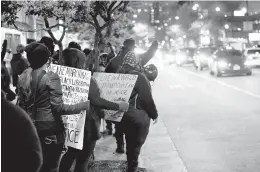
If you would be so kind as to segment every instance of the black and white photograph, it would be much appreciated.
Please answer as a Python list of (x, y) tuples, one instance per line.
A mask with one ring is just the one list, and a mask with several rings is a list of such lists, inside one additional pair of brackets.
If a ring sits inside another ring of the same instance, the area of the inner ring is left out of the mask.
[(215, 0), (194, 1), (160, 0), (154, 1), (126, 0), (1, 0), (1, 165), (1, 172), (260, 172), (260, 0), (219, 1)]

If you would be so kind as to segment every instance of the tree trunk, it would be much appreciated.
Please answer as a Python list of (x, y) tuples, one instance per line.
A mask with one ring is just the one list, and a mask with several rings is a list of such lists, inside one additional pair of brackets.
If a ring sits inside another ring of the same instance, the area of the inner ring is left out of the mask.
[(59, 48), (59, 60), (58, 64), (62, 65), (63, 61), (62, 60), (62, 55), (63, 47), (62, 42), (58, 42), (58, 44), (57, 44)]

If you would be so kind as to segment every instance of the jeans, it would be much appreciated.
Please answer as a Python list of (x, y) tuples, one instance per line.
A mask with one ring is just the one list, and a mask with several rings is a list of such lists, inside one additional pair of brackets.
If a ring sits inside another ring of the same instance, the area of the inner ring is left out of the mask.
[(74, 171), (75, 172), (87, 172), (88, 170), (88, 165), (90, 157), (94, 150), (96, 144), (96, 140), (94, 141), (84, 140), (83, 147), (82, 151), (71, 147), (69, 147), (67, 151), (64, 155), (61, 160), (59, 171), (60, 172), (69, 172), (69, 171), (75, 159), (76, 161), (76, 165)]
[(40, 139), (41, 141), (42, 150), (43, 158), (43, 164), (41, 168), (40, 172), (58, 172), (58, 169), (60, 158), (62, 151), (64, 143), (54, 144), (56, 143), (47, 144), (42, 140), (44, 139)]
[(126, 151), (128, 166), (128, 172), (134, 172), (137, 170), (138, 164), (138, 159), (141, 149), (141, 148), (145, 141), (149, 132), (150, 120), (150, 119), (145, 111), (136, 109), (129, 109), (127, 113), (125, 113), (122, 120), (119, 124), (123, 131), (125, 135), (126, 141)]

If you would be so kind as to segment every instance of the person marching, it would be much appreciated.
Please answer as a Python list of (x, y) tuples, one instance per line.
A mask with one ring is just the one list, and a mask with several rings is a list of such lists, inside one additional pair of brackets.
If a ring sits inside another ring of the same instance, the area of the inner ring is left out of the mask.
[(148, 79), (140, 70), (142, 67), (141, 61), (139, 57), (135, 55), (134, 51), (129, 51), (126, 55), (123, 61), (123, 65), (119, 68), (118, 73), (138, 75), (136, 83), (130, 98), (130, 103), (129, 110), (124, 114), (121, 122), (117, 124), (120, 129), (125, 134), (126, 144), (126, 151), (128, 166), (127, 172), (136, 172), (138, 167), (138, 159), (141, 149), (141, 148), (144, 143), (149, 132), (150, 118), (157, 122), (158, 114), (152, 95), (151, 91), (151, 87)]
[[(91, 78), (89, 90), (89, 94), (88, 99), (89, 97), (90, 105), (89, 116), (86, 116), (84, 132), (83, 149), (79, 150), (68, 146), (68, 151), (64, 155), (61, 160), (59, 172), (69, 172), (74, 160), (76, 160), (76, 163), (74, 171), (77, 172), (88, 172), (88, 164), (91, 156), (94, 150), (97, 140), (101, 138), (100, 129), (100, 121), (103, 117), (102, 109), (115, 110), (125, 112), (128, 110), (129, 104), (128, 102), (116, 103), (108, 101), (100, 97), (100, 90), (94, 78)], [(84, 69), (87, 63), (85, 62), (86, 58), (84, 53), (74, 48), (68, 48), (63, 51), (63, 57), (64, 66), (72, 67), (80, 69)]]
[[(133, 52), (136, 46), (135, 45), (135, 40), (131, 38), (124, 40), (123, 46), (121, 50), (116, 57), (112, 58), (108, 64), (105, 70), (106, 73), (117, 73), (118, 69), (122, 66), (123, 62), (124, 59), (127, 53), (132, 52)], [(156, 41), (154, 41), (147, 51), (144, 53), (139, 55), (140, 63), (140, 68), (147, 64), (147, 63), (154, 55), (158, 48), (158, 42)], [(115, 136), (117, 144), (116, 152), (119, 153), (123, 153), (125, 152), (124, 148), (124, 144), (123, 133), (119, 125), (117, 125), (117, 122), (113, 122), (115, 123)], [(107, 126), (109, 129), (113, 127)]]
[(40, 139), (42, 149), (43, 157), (43, 165), (40, 172), (57, 172), (58, 168), (59, 161), (62, 151), (65, 140), (65, 134), (64, 136), (65, 129), (61, 119), (61, 115), (67, 115), (80, 113), (83, 110), (89, 110), (89, 101), (87, 101), (72, 105), (67, 105), (63, 103), (62, 92), (62, 88), (60, 79), (59, 75), (53, 72), (46, 72), (48, 66), (48, 62), (51, 55), (51, 53), (48, 48), (43, 44), (37, 43), (35, 42), (28, 45), (25, 49), (27, 53), (27, 58), (30, 64), (30, 68), (29, 68), (23, 72), (18, 81), (18, 105), (26, 111), (30, 116), (33, 121)]

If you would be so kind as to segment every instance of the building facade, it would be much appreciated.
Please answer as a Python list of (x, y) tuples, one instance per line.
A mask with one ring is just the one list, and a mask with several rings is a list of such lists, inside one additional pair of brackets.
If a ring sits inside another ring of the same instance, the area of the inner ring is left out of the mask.
[[(18, 18), (15, 23), (20, 29), (27, 30), (39, 30), (38, 32), (23, 32), (18, 30), (13, 26), (2, 25), (1, 30), (1, 42), (6, 39), (7, 41), (7, 49), (11, 49), (12, 53), (16, 53), (16, 48), (18, 44), (26, 45), (32, 41), (34, 40), (38, 41), (44, 36), (48, 36), (48, 34), (46, 31), (42, 30), (41, 29), (45, 27), (43, 18), (35, 16), (26, 16), (25, 12), (23, 11), (19, 11), (17, 15), (19, 17)], [(49, 21), (51, 26), (57, 23), (57, 21), (50, 19)], [(57, 29), (53, 28), (54, 33), (58, 31), (58, 27)]]

